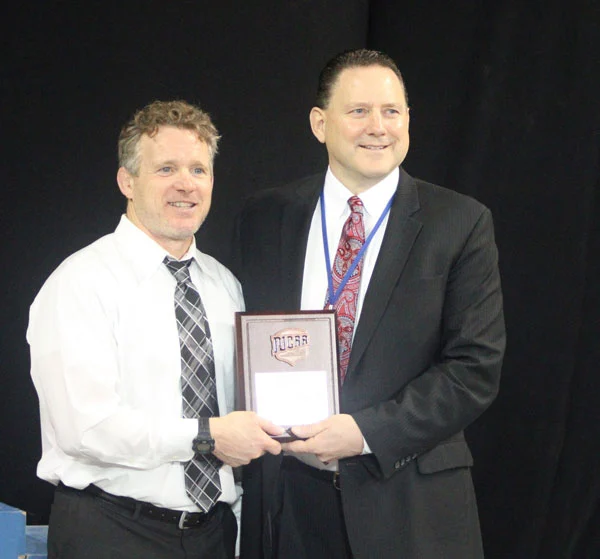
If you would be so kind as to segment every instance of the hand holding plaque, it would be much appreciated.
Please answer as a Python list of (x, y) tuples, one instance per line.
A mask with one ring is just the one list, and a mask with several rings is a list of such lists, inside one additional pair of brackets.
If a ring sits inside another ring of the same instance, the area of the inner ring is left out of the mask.
[(238, 408), (252, 411), (276, 424), (288, 429), (287, 434), (275, 437), (283, 442), (296, 439), (288, 428), (298, 425), (312, 424), (338, 413), (339, 405), (335, 319), (335, 311), (300, 311), (292, 313), (266, 314), (236, 313), (237, 342), (236, 346), (239, 388), (238, 397)]

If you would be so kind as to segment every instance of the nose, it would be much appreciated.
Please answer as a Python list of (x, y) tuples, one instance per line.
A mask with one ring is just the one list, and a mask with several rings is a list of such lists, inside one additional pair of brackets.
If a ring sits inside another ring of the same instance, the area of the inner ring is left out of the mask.
[(186, 169), (183, 169), (178, 172), (176, 179), (175, 185), (179, 190), (188, 191), (194, 189), (194, 181), (190, 171)]
[(383, 117), (381, 111), (374, 110), (370, 112), (369, 116), (367, 132), (370, 134), (379, 136), (385, 134), (385, 131)]

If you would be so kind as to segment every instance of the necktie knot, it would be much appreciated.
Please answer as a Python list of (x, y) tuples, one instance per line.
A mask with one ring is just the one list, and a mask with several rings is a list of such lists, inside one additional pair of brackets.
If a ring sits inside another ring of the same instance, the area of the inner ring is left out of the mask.
[(177, 260), (167, 255), (163, 261), (163, 262), (168, 269), (176, 279), (178, 283), (186, 283), (191, 282), (191, 279), (189, 267), (193, 259), (189, 259), (184, 261)]
[(357, 196), (352, 196), (352, 197), (348, 199), (348, 204), (352, 213), (357, 213), (362, 215), (363, 213), (364, 206), (362, 200)]

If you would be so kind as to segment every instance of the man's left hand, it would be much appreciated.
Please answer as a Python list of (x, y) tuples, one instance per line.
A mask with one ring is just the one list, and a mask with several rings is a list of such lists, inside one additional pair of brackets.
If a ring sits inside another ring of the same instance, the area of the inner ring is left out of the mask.
[(314, 454), (324, 463), (361, 454), (363, 450), (363, 436), (353, 417), (347, 414), (340, 414), (332, 416), (325, 420), (311, 425), (294, 426), (292, 430), (295, 435), (306, 440), (301, 440), (283, 444), (283, 450), (298, 453), (309, 453)]

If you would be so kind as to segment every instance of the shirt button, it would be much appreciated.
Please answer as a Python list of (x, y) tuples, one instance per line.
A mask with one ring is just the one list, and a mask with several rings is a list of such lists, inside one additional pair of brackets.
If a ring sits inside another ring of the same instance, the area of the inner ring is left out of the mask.
[(399, 470), (401, 466), (400, 461), (396, 461), (395, 465), (394, 463), (394, 467), (397, 471), (398, 468)]

